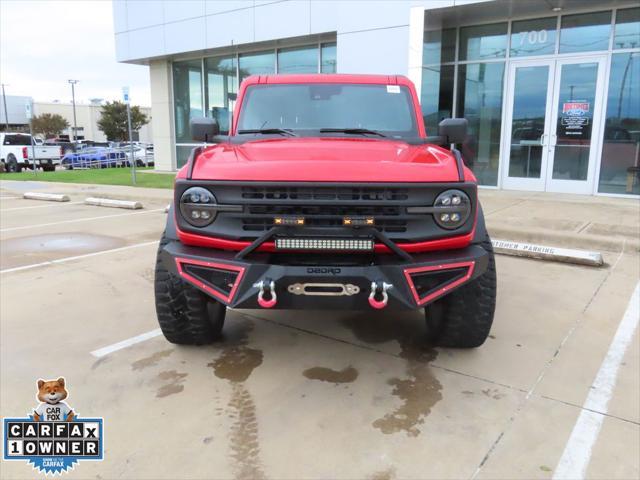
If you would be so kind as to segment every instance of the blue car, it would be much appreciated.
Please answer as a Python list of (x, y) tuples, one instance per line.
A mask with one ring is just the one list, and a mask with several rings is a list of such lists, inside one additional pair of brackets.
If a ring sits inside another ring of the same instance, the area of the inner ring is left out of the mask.
[(122, 166), (126, 161), (126, 154), (122, 151), (117, 150), (110, 148), (104, 148), (97, 147), (93, 148), (87, 148), (74, 152), (68, 152), (62, 158), (61, 163), (64, 168), (69, 169), (104, 168)]

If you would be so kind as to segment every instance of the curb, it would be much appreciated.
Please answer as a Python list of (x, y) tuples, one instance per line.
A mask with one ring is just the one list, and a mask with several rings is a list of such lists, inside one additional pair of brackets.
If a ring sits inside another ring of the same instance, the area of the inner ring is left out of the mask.
[(133, 209), (142, 209), (143, 205), (141, 202), (137, 201), (122, 200), (106, 198), (96, 197), (90, 197), (85, 199), (85, 204), (90, 205), (108, 207), (116, 208)]
[(555, 231), (539, 229), (531, 229), (499, 226), (493, 225), (487, 221), (487, 228), (492, 238), (508, 239), (514, 242), (521, 242), (540, 245), (556, 245), (563, 248), (603, 251), (610, 252), (619, 252), (640, 253), (640, 239), (613, 235), (607, 236), (583, 234), (583, 235), (565, 231)]
[(70, 196), (63, 194), (45, 193), (35, 192), (27, 192), (23, 194), (23, 198), (26, 199), (47, 201), (66, 202), (70, 201)]
[(566, 263), (599, 267), (605, 264), (601, 253), (597, 252), (564, 248), (539, 245), (509, 241), (492, 239), (492, 243), (495, 253), (500, 254)]

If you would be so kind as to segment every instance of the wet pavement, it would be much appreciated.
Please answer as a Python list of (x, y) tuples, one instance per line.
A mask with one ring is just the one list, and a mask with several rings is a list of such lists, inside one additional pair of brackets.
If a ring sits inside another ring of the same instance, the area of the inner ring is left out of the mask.
[[(600, 269), (498, 256), (498, 297), (495, 324), (485, 346), (469, 351), (429, 347), (423, 317), (419, 312), (398, 313), (314, 311), (228, 311), (223, 340), (203, 347), (177, 347), (156, 336), (96, 359), (90, 352), (156, 329), (152, 284), (156, 241), (164, 225), (163, 201), (148, 202), (141, 214), (78, 204), (40, 207), (42, 202), (0, 198), (0, 415), (25, 416), (36, 406), (36, 380), (65, 376), (70, 394), (67, 400), (80, 416), (104, 416), (106, 445), (104, 462), (83, 462), (65, 476), (72, 478), (391, 479), (418, 478), (551, 478), (638, 281), (640, 261), (633, 253), (604, 254), (607, 265)], [(590, 478), (637, 478), (640, 474), (640, 351), (637, 330), (620, 366), (616, 384), (586, 471)], [(0, 467), (1, 478), (33, 478), (31, 467), (21, 462), (4, 463)]]

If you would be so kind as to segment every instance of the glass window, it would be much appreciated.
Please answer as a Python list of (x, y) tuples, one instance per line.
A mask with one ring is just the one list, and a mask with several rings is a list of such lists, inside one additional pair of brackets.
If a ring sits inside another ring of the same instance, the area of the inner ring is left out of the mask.
[(232, 103), (229, 99), (229, 94), (237, 92), (237, 68), (236, 56), (230, 57), (214, 57), (205, 59), (205, 76), (206, 112), (207, 116), (216, 118), (220, 127), (220, 134), (227, 134), (229, 126), (229, 114)]
[(270, 74), (275, 74), (275, 51), (267, 51), (265, 52), (253, 53), (240, 55), (239, 60), (240, 82), (245, 78), (251, 75)]
[(565, 53), (602, 50), (609, 49), (609, 39), (611, 28), (611, 11), (561, 16), (561, 23), (560, 44), (559, 53)]
[(542, 135), (544, 131), (546, 111), (547, 93), (547, 81), (549, 74), (549, 67), (545, 65), (516, 67), (513, 91), (513, 103), (509, 165), (509, 177), (533, 178), (540, 178), (543, 152)]
[(284, 48), (278, 50), (278, 73), (286, 74), (303, 73), (318, 73), (318, 49), (314, 46), (310, 47), (304, 47)]
[(510, 50), (510, 56), (514, 57), (553, 54), (555, 50), (557, 27), (557, 17), (546, 18), (520, 21), (513, 22), (512, 27)]
[(176, 143), (180, 143), (191, 142), (191, 138), (189, 126), (189, 120), (194, 117), (203, 116), (203, 110), (201, 60), (189, 60), (191, 61), (173, 62), (173, 73), (174, 107)]
[(640, 8), (618, 10), (616, 16), (616, 21), (614, 42), (613, 49), (628, 48), (635, 48), (640, 47)]
[(464, 27), (460, 29), (460, 60), (476, 60), (496, 58), (504, 58), (506, 54), (507, 44), (507, 23), (499, 23), (494, 24)]
[(438, 135), (438, 124), (442, 119), (451, 117), (452, 113), (454, 70), (454, 65), (437, 66), (423, 67), (421, 95), (421, 106), (427, 135)]
[(504, 66), (502, 62), (459, 65), (459, 99), (457, 116), (468, 118), (469, 126), (467, 141), (460, 147), (463, 157), (478, 179), (480, 184), (497, 186), (500, 143)]
[(428, 65), (453, 62), (455, 58), (456, 28), (449, 28), (451, 29), (424, 31), (423, 56), (423, 65)]
[(603, 147), (599, 183), (599, 192), (606, 193), (629, 194), (640, 195), (640, 53), (620, 53), (612, 56)]
[(351, 84), (264, 84), (251, 86), (247, 91), (238, 122), (238, 131), (268, 128), (292, 129), (303, 135), (305, 130), (311, 135), (316, 135), (318, 130), (324, 128), (354, 128), (375, 130), (394, 137), (417, 137), (417, 128), (415, 115), (410, 94), (406, 87), (393, 85)]
[(337, 73), (337, 60), (336, 43), (326, 43), (321, 45), (321, 73)]
[(180, 168), (186, 164), (192, 149), (196, 147), (193, 145), (176, 145), (176, 160), (177, 168)]

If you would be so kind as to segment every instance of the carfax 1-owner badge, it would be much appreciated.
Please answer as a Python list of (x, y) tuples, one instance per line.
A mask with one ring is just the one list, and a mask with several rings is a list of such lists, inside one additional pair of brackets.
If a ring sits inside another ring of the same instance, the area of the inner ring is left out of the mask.
[(103, 441), (103, 418), (83, 418), (65, 401), (69, 395), (64, 377), (53, 380), (37, 380), (37, 398), (39, 403), (32, 411), (30, 415), (24, 418), (3, 418), (3, 460), (21, 460), (32, 464), (35, 469), (46, 474), (63, 473), (73, 468), (75, 464), (83, 460), (102, 460), (104, 448)]

